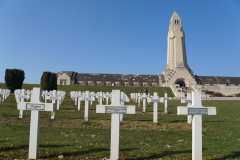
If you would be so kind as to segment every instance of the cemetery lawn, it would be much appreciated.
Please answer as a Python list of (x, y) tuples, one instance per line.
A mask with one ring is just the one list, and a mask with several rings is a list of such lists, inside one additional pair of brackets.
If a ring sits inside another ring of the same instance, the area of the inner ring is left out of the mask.
[[(110, 128), (111, 114), (96, 114), (95, 106), (96, 102), (89, 106), (89, 122), (83, 122), (84, 108), (84, 101), (81, 105), (81, 111), (77, 111), (77, 106), (74, 106), (74, 102), (70, 98), (69, 92), (78, 90), (85, 91), (110, 91), (113, 89), (119, 89), (129, 95), (132, 92), (143, 92), (145, 87), (133, 87), (79, 86), (58, 86), (58, 90), (65, 90), (67, 93), (59, 111), (56, 111), (55, 121), (50, 119), (50, 112), (41, 112), (41, 121), (39, 147), (39, 159), (57, 159), (61, 155), (66, 159), (101, 159), (106, 157), (110, 158)], [(186, 106), (186, 104), (181, 104), (179, 100), (170, 100), (168, 103), (168, 114), (164, 113), (163, 103), (160, 103), (158, 108), (159, 112), (159, 124), (152, 123), (153, 117), (153, 104), (147, 104), (146, 114), (142, 114), (142, 106), (138, 107), (134, 102), (124, 103), (127, 104), (136, 105), (137, 110), (136, 115), (124, 115), (120, 131), (120, 159), (124, 160), (137, 159), (135, 160), (148, 159), (191, 159), (191, 154), (192, 137), (191, 124), (187, 124), (187, 116), (177, 116), (177, 106)], [(239, 114), (240, 112), (239, 101), (203, 101), (203, 106), (215, 106), (217, 109), (217, 116), (203, 116), (203, 159), (213, 159), (217, 160), (224, 159), (240, 159), (240, 119)], [(30, 126), (30, 111), (24, 111), (24, 116), (22, 120), (18, 118), (19, 111), (17, 109), (14, 94), (12, 94), (0, 105), (0, 159), (28, 159), (29, 132)], [(163, 96), (165, 92), (168, 92), (168, 96), (174, 97), (170, 88), (148, 87), (149, 93), (157, 91), (160, 96)], [(24, 84), (22, 88), (27, 89), (32, 89), (32, 87), (38, 87), (41, 85)], [(0, 84), (0, 88), (6, 88), (4, 84)]]

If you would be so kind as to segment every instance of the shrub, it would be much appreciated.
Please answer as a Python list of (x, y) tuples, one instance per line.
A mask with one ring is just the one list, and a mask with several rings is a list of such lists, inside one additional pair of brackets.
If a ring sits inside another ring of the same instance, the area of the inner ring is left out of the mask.
[(177, 85), (176, 88), (179, 88)]
[(222, 94), (218, 92), (214, 92), (213, 95), (213, 97), (223, 97), (223, 94)]
[(49, 72), (43, 72), (41, 79), (41, 84), (42, 90), (49, 90), (47, 91), (53, 90), (57, 90), (57, 75), (55, 73)]
[(202, 91), (203, 92), (205, 92), (204, 88)]
[(240, 93), (238, 93), (237, 92), (236, 97), (240, 97)]
[(178, 92), (181, 92), (181, 90), (178, 90)]
[(50, 78), (51, 90), (57, 90), (57, 75), (54, 73), (53, 72)]
[(5, 84), (7, 88), (11, 90), (11, 93), (13, 93), (15, 89), (21, 89), (22, 87), (23, 82), (25, 78), (25, 74), (23, 70), (17, 69), (6, 69), (5, 74)]

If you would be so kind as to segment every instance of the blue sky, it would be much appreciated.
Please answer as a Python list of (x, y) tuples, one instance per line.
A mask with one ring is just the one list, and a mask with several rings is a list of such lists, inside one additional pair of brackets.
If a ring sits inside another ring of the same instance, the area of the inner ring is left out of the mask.
[(0, 68), (0, 82), (4, 82), (5, 70), (13, 68), (21, 69), (25, 71), (25, 79), (24, 83), (35, 83), (39, 84), (41, 76), (44, 71), (58, 72), (63, 71), (75, 71), (81, 73), (104, 73), (127, 74), (161, 74), (166, 65), (167, 55), (167, 37), (170, 19), (175, 9), (182, 19), (186, 40), (186, 46), (188, 63), (190, 67), (196, 75), (205, 76), (240, 76), (240, 0), (203, 0), (199, 1), (175, 0), (164, 1), (156, 0), (66, 0), (0, 0), (0, 51), (1, 55)]

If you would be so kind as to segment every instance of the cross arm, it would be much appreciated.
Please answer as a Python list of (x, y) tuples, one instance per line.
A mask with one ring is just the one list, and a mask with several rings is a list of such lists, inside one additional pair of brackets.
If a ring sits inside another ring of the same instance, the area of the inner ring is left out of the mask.
[(178, 106), (177, 109), (177, 115), (216, 115), (216, 107), (201, 107), (197, 108), (193, 107), (184, 107)]
[(17, 106), (18, 110), (32, 110), (47, 111), (55, 111), (56, 107), (55, 103), (37, 103), (23, 102), (19, 102)]
[(135, 114), (135, 107), (134, 105), (122, 106), (106, 105), (97, 105), (96, 108), (96, 113), (112, 113), (127, 114)]

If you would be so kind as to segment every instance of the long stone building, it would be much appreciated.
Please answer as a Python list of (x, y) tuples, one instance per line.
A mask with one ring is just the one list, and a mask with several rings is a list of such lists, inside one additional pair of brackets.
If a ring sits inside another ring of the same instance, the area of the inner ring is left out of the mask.
[(72, 71), (63, 71), (58, 73), (58, 85), (89, 85), (112, 86), (151, 86), (155, 87), (160, 86), (167, 86), (171, 87), (176, 84), (181, 87), (190, 87), (195, 86), (196, 88), (200, 88), (208, 90), (223, 92), (229, 94), (235, 92), (239, 93), (240, 91), (239, 84), (240, 86), (240, 77), (229, 77), (207, 76), (198, 76), (193, 73), (189, 66), (187, 62), (187, 58), (185, 42), (185, 34), (183, 28), (182, 21), (179, 15), (175, 11), (170, 20), (168, 35), (167, 40), (168, 38), (167, 59), (167, 64), (165, 68), (161, 74), (155, 75), (148, 75), (126, 74), (93, 74), (79, 73)]

